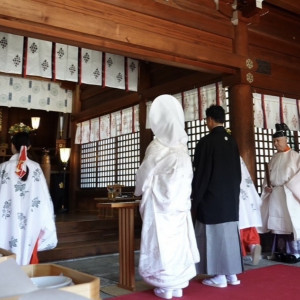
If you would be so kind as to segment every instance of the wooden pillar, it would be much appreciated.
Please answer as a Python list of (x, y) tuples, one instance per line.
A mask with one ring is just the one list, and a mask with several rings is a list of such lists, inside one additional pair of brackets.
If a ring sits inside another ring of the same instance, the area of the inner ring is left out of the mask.
[[(76, 206), (78, 200), (76, 196), (77, 187), (80, 180), (79, 175), (80, 177), (80, 162), (79, 164), (80, 158), (80, 145), (75, 144), (75, 140), (76, 130), (77, 127), (76, 122), (71, 119), (71, 150), (70, 163), (69, 168), (70, 166), (69, 189), (69, 210), (73, 211), (76, 210)], [(73, 93), (73, 104), (72, 113), (76, 113), (80, 112), (81, 108), (80, 93), (80, 85), (76, 85), (76, 88)]]
[(49, 154), (49, 150), (43, 150), (43, 154), (41, 164), (41, 168), (43, 171), (49, 190), (50, 189), (50, 185), (51, 171), (51, 163)]
[[(241, 69), (239, 75), (232, 82), (229, 86), (229, 97), (230, 119), (232, 133), (238, 143), (240, 154), (244, 161), (254, 182), (256, 182), (255, 152), (254, 125), (254, 119), (253, 104), (251, 84), (246, 77), (248, 71), (246, 61), (245, 62), (245, 69)], [(235, 53), (248, 57), (249, 56), (248, 49), (248, 23), (242, 20), (238, 20), (238, 23), (235, 27), (235, 35), (233, 47)]]
[(246, 84), (237, 84), (229, 88), (229, 99), (230, 121), (232, 133), (238, 144), (240, 154), (244, 161), (254, 182), (256, 182), (255, 157), (255, 150), (254, 127), (253, 104), (251, 86)]
[(151, 82), (149, 74), (149, 67), (148, 65), (144, 63), (140, 63), (139, 65), (140, 69), (139, 80), (139, 98), (140, 96), (139, 105), (139, 109), (140, 131), (140, 161), (141, 163), (145, 155), (146, 150), (149, 144), (152, 140), (153, 139), (153, 135), (151, 129), (146, 129), (147, 109), (146, 102), (149, 100), (154, 100), (152, 99), (147, 99), (143, 94), (143, 90), (148, 88), (151, 86)]

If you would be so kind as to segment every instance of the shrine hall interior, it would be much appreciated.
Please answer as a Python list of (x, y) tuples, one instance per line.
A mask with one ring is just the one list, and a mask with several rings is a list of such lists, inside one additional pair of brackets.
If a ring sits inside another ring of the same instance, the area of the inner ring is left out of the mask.
[[(208, 132), (204, 119), (205, 108), (214, 103), (223, 105), (226, 109), (226, 127), (230, 129), (239, 146), (240, 153), (260, 194), (265, 167), (274, 152), (271, 138), (277, 122), (285, 122), (291, 130), (289, 141), (292, 148), (299, 152), (300, 73), (300, 2), (292, 0), (128, 0), (71, 0), (46, 2), (35, 0), (2, 0), (0, 6), (0, 148), (1, 162), (11, 157), (9, 127), (20, 122), (30, 126), (32, 117), (40, 117), (40, 125), (32, 135), (32, 148), (29, 154), (44, 167), (55, 209), (58, 222), (70, 221), (71, 225), (58, 224), (59, 242), (59, 251), (45, 254), (42, 261), (118, 252), (118, 218), (114, 210), (98, 210), (96, 198), (107, 198), (109, 185), (120, 185), (122, 195), (132, 195), (134, 190), (135, 174), (153, 137), (147, 123), (147, 114), (152, 101), (161, 94), (172, 94), (182, 103), (186, 118), (186, 128), (189, 138), (188, 147), (192, 160), (196, 142)], [(67, 164), (62, 163), (59, 154), (59, 148), (72, 148)], [(136, 217), (136, 236), (138, 241), (141, 221), (137, 212)], [(41, 60), (42, 55), (47, 52), (49, 58)], [(33, 54), (39, 51), (40, 56), (34, 59)], [(62, 53), (69, 56), (62, 62)]]

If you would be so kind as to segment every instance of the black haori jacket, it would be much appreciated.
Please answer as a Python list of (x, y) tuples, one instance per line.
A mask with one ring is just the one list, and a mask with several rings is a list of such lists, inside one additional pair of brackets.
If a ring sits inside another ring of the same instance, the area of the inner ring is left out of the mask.
[(228, 134), (223, 126), (217, 126), (210, 133), (199, 141), (195, 149), (194, 162), (194, 176), (192, 184), (192, 212), (196, 219), (205, 224), (216, 224), (239, 220), (239, 199), (241, 176), (241, 170), (239, 150), (235, 141), (232, 136)]

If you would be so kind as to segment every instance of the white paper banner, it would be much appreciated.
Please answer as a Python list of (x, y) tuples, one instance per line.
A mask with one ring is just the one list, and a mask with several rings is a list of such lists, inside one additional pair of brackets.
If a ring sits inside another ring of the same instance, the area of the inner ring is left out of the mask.
[(290, 130), (297, 131), (299, 131), (299, 117), (297, 107), (296, 99), (284, 98), (282, 98), (283, 110), (283, 122), (288, 126)]
[(118, 112), (111, 113), (111, 127), (110, 129), (111, 137), (113, 137), (121, 135), (121, 121), (122, 123), (121, 116), (121, 111), (116, 111)]
[(212, 105), (217, 103), (216, 86), (215, 84), (211, 84), (200, 88), (201, 104), (201, 108), (202, 116), (201, 114), (200, 118), (203, 119), (206, 117), (205, 113), (206, 109)]
[(75, 144), (81, 144), (82, 137), (81, 128), (82, 123), (78, 123), (76, 128), (75, 139)]
[(106, 53), (105, 56), (105, 86), (122, 89), (125, 89), (125, 59), (123, 56), (112, 54)]
[(66, 113), (72, 113), (72, 91), (60, 88), (59, 84), (51, 82), (25, 79), (20, 77), (0, 76), (0, 105), (11, 107), (20, 107), (30, 109), (39, 109), (49, 111), (54, 111)]
[(67, 81), (78, 82), (78, 48), (76, 47), (57, 43), (55, 45), (55, 79), (65, 80)]
[(0, 35), (0, 72), (10, 73), (17, 74), (22, 74), (23, 60), (23, 53), (24, 37), (16, 35), (1, 32)]
[(110, 132), (110, 115), (105, 115), (100, 117), (100, 139), (106, 139), (111, 137)]
[(96, 85), (101, 86), (102, 84), (102, 52), (83, 48), (81, 50), (81, 83)]
[(26, 73), (28, 75), (38, 76), (48, 78), (52, 78), (52, 42), (40, 40), (38, 39), (28, 38), (27, 50)]
[(132, 133), (133, 125), (133, 107), (129, 107), (131, 108), (123, 109), (121, 112), (121, 116), (122, 120), (121, 121), (121, 133), (124, 134)]
[(184, 104), (183, 110), (184, 108), (185, 121), (191, 121), (195, 120), (199, 118), (198, 107), (198, 89), (192, 89), (194, 90), (190, 90), (183, 93), (183, 106)]
[(90, 142), (90, 122), (89, 120), (87, 121), (82, 122), (81, 127), (81, 142), (82, 144)]
[(262, 102), (261, 98), (262, 96), (261, 94), (253, 93), (253, 97), (254, 113), (254, 125), (259, 128), (264, 128), (264, 115), (262, 106)]
[(127, 58), (127, 67), (126, 65), (127, 70), (128, 82), (127, 81), (128, 86), (128, 90), (133, 91), (137, 91), (138, 89), (138, 60), (130, 59), (132, 58)]
[(134, 108), (134, 118), (133, 122), (134, 126), (132, 127), (134, 127), (133, 130), (135, 132), (139, 132), (140, 130), (139, 114), (139, 105), (135, 105)]
[(279, 97), (276, 96), (264, 95), (264, 99), (265, 107), (264, 106), (266, 119), (266, 127), (269, 129), (275, 129), (275, 124), (277, 123), (281, 123), (280, 118), (280, 106)]
[(99, 117), (97, 118), (91, 119), (90, 137), (90, 142), (97, 141), (99, 141), (100, 137), (100, 121)]

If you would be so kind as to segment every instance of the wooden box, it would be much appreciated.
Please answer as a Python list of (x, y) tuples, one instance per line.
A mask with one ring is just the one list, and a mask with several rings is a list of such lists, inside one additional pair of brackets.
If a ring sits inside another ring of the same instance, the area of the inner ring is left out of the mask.
[(13, 253), (7, 250), (0, 248), (0, 254), (1, 254), (0, 258), (0, 262), (4, 261), (8, 259), (12, 259), (10, 258), (16, 259), (16, 255)]
[(74, 293), (92, 300), (100, 300), (100, 278), (84, 273), (78, 271), (73, 269), (61, 266), (54, 264), (36, 264), (34, 265), (30, 265), (22, 266), (22, 269), (26, 272), (29, 277), (33, 277), (57, 275), (63, 275), (71, 278), (74, 284), (75, 285), (68, 286), (59, 289)]

